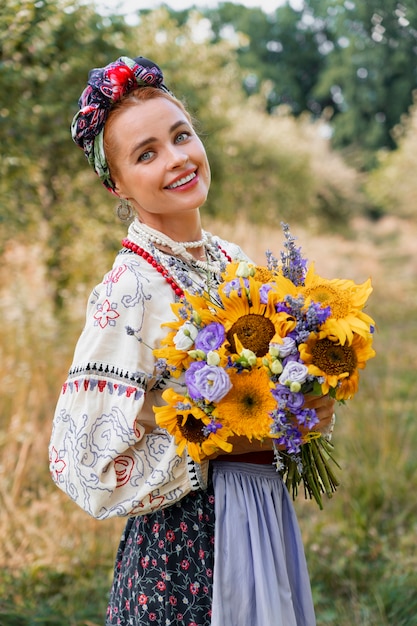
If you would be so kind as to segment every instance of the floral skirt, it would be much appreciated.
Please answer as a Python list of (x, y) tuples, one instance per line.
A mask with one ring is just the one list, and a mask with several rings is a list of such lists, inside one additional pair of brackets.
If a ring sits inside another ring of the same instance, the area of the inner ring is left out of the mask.
[(207, 491), (192, 492), (175, 505), (148, 515), (129, 518), (117, 553), (114, 576), (107, 613), (106, 626), (140, 626), (144, 625), (167, 626), (209, 626), (211, 622), (212, 590), (214, 551), (214, 503), (213, 488), (211, 482)]
[(316, 624), (306, 563), (299, 528), (288, 493), (274, 467), (231, 462), (212, 462), (212, 477), (208, 490), (190, 493), (180, 503), (149, 515), (129, 519), (119, 547), (107, 616), (106, 626), (140, 626), (144, 625), (167, 626), (312, 626)]

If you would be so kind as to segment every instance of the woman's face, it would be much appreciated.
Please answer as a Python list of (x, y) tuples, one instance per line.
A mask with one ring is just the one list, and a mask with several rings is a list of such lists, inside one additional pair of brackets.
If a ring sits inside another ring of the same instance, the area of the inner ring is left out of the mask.
[(175, 103), (161, 97), (141, 102), (122, 111), (112, 120), (109, 139), (114, 143), (114, 151), (113, 160), (116, 172), (115, 176), (116, 190), (120, 196), (129, 200), (144, 222), (160, 230), (175, 217), (179, 217), (189, 211), (196, 211), (206, 200), (210, 183), (210, 169), (204, 147), (182, 110)]

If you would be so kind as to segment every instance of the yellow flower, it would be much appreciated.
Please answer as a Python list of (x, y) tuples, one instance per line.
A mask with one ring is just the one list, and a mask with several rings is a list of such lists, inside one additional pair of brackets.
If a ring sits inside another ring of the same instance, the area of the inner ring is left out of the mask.
[(255, 266), (255, 270), (254, 279), (263, 284), (272, 283), (275, 278), (275, 274), (266, 267), (260, 266)]
[(181, 351), (177, 349), (173, 343), (173, 338), (176, 334), (175, 332), (170, 334), (160, 343), (167, 344), (167, 347), (153, 350), (153, 353), (156, 358), (166, 359), (167, 365), (169, 366), (170, 372), (175, 378), (178, 378), (182, 372), (188, 368), (192, 360), (186, 351)]
[(331, 388), (336, 390), (336, 400), (342, 400), (349, 399), (357, 392), (359, 381), (358, 369), (365, 368), (367, 360), (376, 355), (372, 347), (372, 336), (368, 333), (367, 338), (354, 333), (351, 343), (340, 344), (327, 337), (322, 338), (312, 333), (307, 341), (299, 346), (300, 355), (311, 375), (325, 378), (322, 384), (322, 394), (327, 394)]
[(236, 435), (248, 437), (249, 441), (253, 438), (261, 440), (269, 437), (272, 420), (269, 413), (276, 408), (276, 403), (271, 393), (271, 385), (267, 371), (263, 367), (250, 370), (244, 370), (239, 373), (231, 368), (229, 375), (233, 386), (226, 396), (216, 405), (213, 415)]
[(156, 423), (174, 436), (177, 447), (177, 454), (181, 457), (186, 448), (189, 455), (195, 462), (200, 463), (206, 457), (220, 450), (227, 452), (232, 451), (232, 445), (226, 441), (232, 434), (230, 430), (225, 427), (220, 428), (215, 432), (208, 432), (203, 429), (212, 421), (203, 411), (193, 404), (185, 397), (175, 392), (171, 387), (163, 391), (162, 398), (169, 404), (161, 407), (153, 407), (155, 414)]
[(236, 337), (244, 348), (251, 350), (257, 357), (261, 357), (268, 353), (270, 342), (281, 343), (282, 339), (295, 325), (294, 319), (281, 312), (277, 313), (275, 309), (275, 297), (269, 297), (266, 305), (261, 302), (259, 290), (259, 282), (250, 277), (241, 282), (241, 291), (233, 290), (227, 295), (224, 291), (225, 284), (220, 285), (219, 294), (222, 303), (213, 312), (212, 321), (218, 322), (224, 326), (229, 344), (228, 351), (233, 354), (237, 353)]
[(327, 319), (322, 328), (321, 337), (328, 337), (343, 344), (352, 342), (354, 333), (358, 334), (365, 338), (369, 335), (370, 326), (374, 325), (374, 320), (362, 310), (372, 290), (370, 278), (362, 284), (356, 284), (353, 280), (325, 279), (315, 273), (313, 263), (306, 274), (305, 285), (298, 290), (305, 297), (307, 306), (310, 299), (319, 303), (324, 307), (329, 306), (331, 310), (331, 316)]

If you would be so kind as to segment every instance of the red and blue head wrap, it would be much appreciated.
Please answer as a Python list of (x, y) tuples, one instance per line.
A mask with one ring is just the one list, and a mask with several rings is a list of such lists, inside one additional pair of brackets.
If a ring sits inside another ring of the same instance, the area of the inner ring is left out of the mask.
[(103, 138), (103, 130), (111, 107), (124, 96), (139, 87), (152, 86), (170, 93), (163, 81), (163, 74), (160, 68), (152, 61), (144, 57), (131, 58), (123, 56), (105, 67), (92, 69), (89, 73), (87, 86), (82, 93), (78, 103), (80, 108), (73, 119), (71, 127), (72, 137), (76, 144), (82, 148), (89, 162), (106, 188), (115, 194), (115, 185), (111, 178), (104, 151)]

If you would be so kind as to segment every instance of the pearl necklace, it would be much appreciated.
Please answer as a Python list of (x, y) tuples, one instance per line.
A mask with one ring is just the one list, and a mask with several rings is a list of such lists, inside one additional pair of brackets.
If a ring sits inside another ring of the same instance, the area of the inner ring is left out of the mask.
[(174, 254), (179, 256), (187, 254), (187, 249), (195, 249), (204, 246), (207, 242), (207, 234), (203, 231), (201, 240), (182, 242), (178, 242), (173, 240), (166, 235), (150, 227), (142, 222), (135, 220), (132, 224), (131, 230), (135, 232), (136, 235), (158, 246), (168, 247)]
[[(151, 241), (145, 229), (138, 228), (136, 219), (129, 227), (127, 238), (122, 241), (122, 245), (144, 259), (158, 271), (172, 288), (177, 296), (182, 297), (185, 290), (189, 291), (191, 286), (197, 292), (204, 292), (204, 286), (197, 284), (190, 276), (190, 270), (204, 275), (205, 282), (213, 280), (218, 283), (221, 272), (226, 268), (226, 263), (232, 261), (230, 255), (216, 243), (211, 241), (211, 234), (203, 232), (207, 261), (197, 261), (190, 253), (186, 252), (180, 255), (171, 255), (158, 249), (155, 245), (165, 245), (165, 236), (156, 230)], [(208, 261), (209, 256), (215, 261)], [(158, 238), (158, 243), (152, 240)], [(195, 244), (200, 242), (185, 242)]]
[[(174, 256), (181, 258), (188, 264), (205, 272), (219, 273), (221, 270), (220, 264), (223, 259), (219, 255), (219, 249), (217, 245), (212, 243), (210, 233), (203, 231), (201, 240), (192, 242), (175, 242), (164, 234), (151, 228), (135, 219), (128, 228), (128, 239), (148, 250), (155, 256), (159, 256), (164, 253), (158, 248), (161, 246), (169, 248)], [(206, 260), (197, 260), (192, 254), (187, 251), (186, 247), (193, 248), (204, 247), (206, 254)]]

